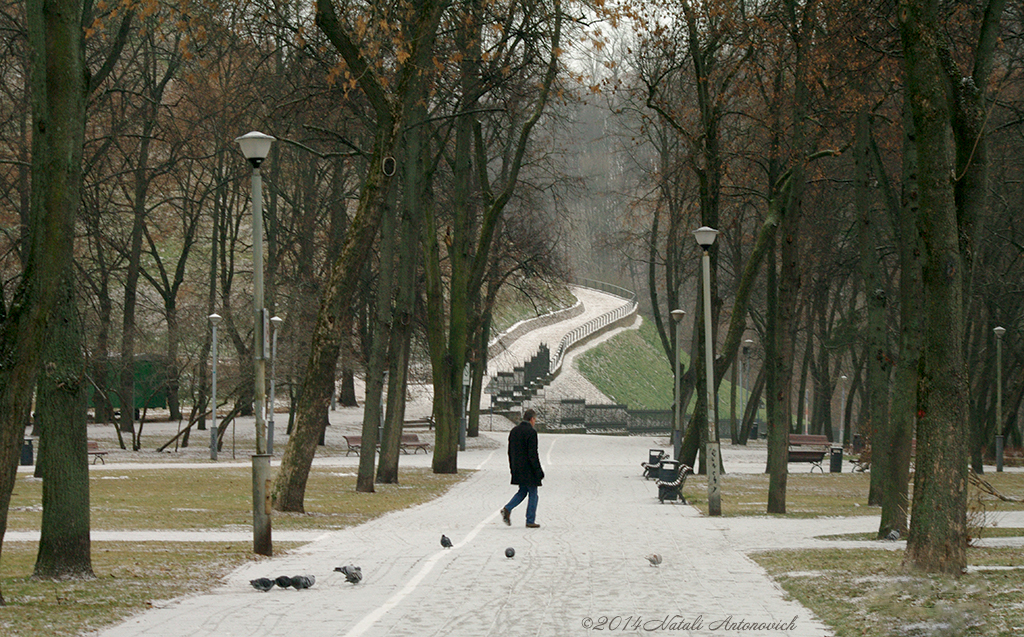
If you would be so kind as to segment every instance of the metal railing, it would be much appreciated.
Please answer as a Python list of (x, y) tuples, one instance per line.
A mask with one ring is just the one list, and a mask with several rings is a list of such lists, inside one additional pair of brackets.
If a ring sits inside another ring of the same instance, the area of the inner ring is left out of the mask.
[(608, 326), (636, 312), (638, 306), (635, 293), (624, 288), (606, 283), (588, 279), (579, 279), (577, 285), (594, 289), (623, 298), (626, 302), (617, 308), (593, 319), (574, 329), (563, 337), (555, 351), (551, 360), (550, 375), (554, 376), (560, 371), (565, 355), (572, 346)]

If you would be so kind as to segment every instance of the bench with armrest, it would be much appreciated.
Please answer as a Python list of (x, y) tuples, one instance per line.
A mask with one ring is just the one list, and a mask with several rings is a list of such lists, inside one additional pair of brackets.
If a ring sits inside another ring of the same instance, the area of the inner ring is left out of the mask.
[(642, 462), (641, 465), (643, 469), (643, 477), (646, 479), (657, 478), (661, 464), (662, 459), (666, 458), (667, 454), (662, 449), (649, 449), (649, 458), (647, 462)]
[(667, 458), (662, 460), (657, 481), (659, 502), (680, 500), (683, 504), (687, 504), (685, 498), (682, 494), (682, 489), (685, 483), (686, 476), (692, 473), (692, 467)]
[(344, 435), (343, 437), (347, 444), (346, 455), (347, 456), (351, 453), (355, 452), (357, 454), (360, 452), (362, 444), (362, 437), (359, 435)]
[(98, 459), (103, 464), (105, 464), (104, 456), (109, 452), (100, 450), (99, 447), (98, 442), (92, 441), (87, 441), (87, 450), (89, 455), (93, 457), (93, 465)]
[[(852, 460), (856, 471), (861, 472), (870, 470), (872, 450), (871, 445), (866, 445), (857, 458)], [(913, 468), (916, 455), (916, 438), (911, 440), (911, 449), (910, 453), (911, 461), (910, 466)]]
[(831, 443), (825, 435), (805, 434), (789, 434), (788, 462), (806, 462), (811, 464), (811, 473), (816, 466), (824, 474), (821, 464), (825, 456), (830, 453)]

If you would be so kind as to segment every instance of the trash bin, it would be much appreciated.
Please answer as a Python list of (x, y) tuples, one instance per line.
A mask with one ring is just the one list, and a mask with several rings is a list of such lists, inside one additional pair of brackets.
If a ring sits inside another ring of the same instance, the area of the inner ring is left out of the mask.
[(758, 440), (758, 427), (757, 423), (752, 423), (751, 427), (750, 427), (748, 439), (754, 441)]
[(648, 464), (653, 465), (659, 463), (665, 455), (664, 451), (661, 449), (649, 449), (649, 457)]
[(864, 446), (863, 439), (861, 434), (854, 434), (852, 438), (852, 450), (854, 454), (859, 453), (863, 450)]
[(33, 445), (31, 440), (25, 438), (21, 451), (20, 465), (25, 466), (30, 466), (34, 464), (34, 460)]
[(831, 446), (830, 463), (830, 473), (842, 473), (843, 452), (843, 448), (839, 446)]

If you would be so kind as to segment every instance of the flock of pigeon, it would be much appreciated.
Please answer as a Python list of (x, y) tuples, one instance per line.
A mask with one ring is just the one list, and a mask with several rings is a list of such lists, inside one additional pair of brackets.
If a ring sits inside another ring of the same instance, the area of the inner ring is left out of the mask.
[[(251, 586), (259, 591), (267, 592), (276, 586), (282, 588), (294, 588), (298, 591), (312, 587), (315, 583), (315, 575), (299, 575), (293, 577), (281, 576), (274, 579), (264, 577), (250, 580)], [(363, 578), (361, 567), (350, 565), (335, 568), (334, 571), (341, 572), (349, 583), (358, 584)], [(657, 553), (646, 556), (652, 567), (661, 564), (662, 560), (661, 556)], [(440, 541), (442, 547), (446, 549), (453, 547), (453, 543), (446, 535), (442, 534)], [(505, 557), (512, 559), (515, 554), (514, 548), (508, 546), (505, 550)]]

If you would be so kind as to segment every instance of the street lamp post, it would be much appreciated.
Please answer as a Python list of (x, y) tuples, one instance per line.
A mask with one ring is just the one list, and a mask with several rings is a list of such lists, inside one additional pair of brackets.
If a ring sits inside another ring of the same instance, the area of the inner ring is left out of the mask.
[(993, 329), (996, 336), (997, 346), (996, 352), (997, 354), (997, 394), (995, 428), (996, 432), (995, 441), (996, 465), (996, 472), (1003, 472), (1003, 457), (1004, 437), (1002, 433), (1002, 365), (1001, 361), (1002, 355), (1002, 338), (1006, 331), (1005, 327), (998, 326)]
[(270, 489), (270, 456), (267, 451), (265, 412), (265, 393), (268, 326), (269, 320), (264, 304), (263, 276), (263, 225), (261, 165), (276, 138), (254, 131), (235, 139), (245, 157), (252, 166), (253, 262), (254, 307), (255, 311), (254, 338), (256, 454), (252, 456), (253, 485), (254, 552), (261, 555), (272, 556)]
[(267, 418), (267, 455), (273, 456), (274, 428), (274, 416), (276, 401), (275, 391), (276, 377), (276, 356), (278, 333), (283, 320), (280, 316), (275, 316), (270, 319), (272, 334), (270, 387), (269, 402), (269, 406)]
[(217, 374), (218, 352), (217, 327), (221, 319), (220, 315), (214, 313), (208, 316), (212, 329), (212, 346), (211, 401), (211, 416), (210, 445), (210, 459), (216, 462), (217, 458), (218, 427), (217, 422)]
[[(747, 338), (743, 343), (743, 362), (741, 368), (741, 385), (740, 404), (741, 408), (740, 413), (741, 423), (744, 421), (746, 408), (748, 407), (750, 399), (750, 390), (747, 386), (750, 380), (749, 354), (750, 348), (753, 344), (753, 340)], [(755, 421), (756, 419), (752, 417), (751, 430), (754, 434), (753, 439), (757, 438), (757, 433)], [(746, 392), (746, 396), (743, 396), (743, 392)]]
[(846, 394), (847, 390), (846, 386), (847, 376), (842, 374), (840, 378), (841, 384), (841, 409), (840, 418), (839, 441), (841, 446), (844, 446), (845, 423), (846, 401)]
[(678, 461), (681, 453), (682, 429), (681, 380), (681, 364), (680, 360), (681, 344), (681, 325), (686, 313), (683, 309), (675, 309), (670, 312), (675, 328), (674, 368), (675, 388), (674, 394), (675, 402), (675, 409), (673, 427), (673, 458)]
[(708, 424), (707, 433), (706, 458), (708, 477), (708, 512), (710, 516), (721, 516), (721, 499), (719, 479), (719, 447), (715, 428), (717, 405), (714, 399), (714, 371), (711, 308), (710, 260), (709, 251), (717, 236), (718, 231), (705, 225), (693, 232), (702, 249), (704, 328), (707, 407)]

